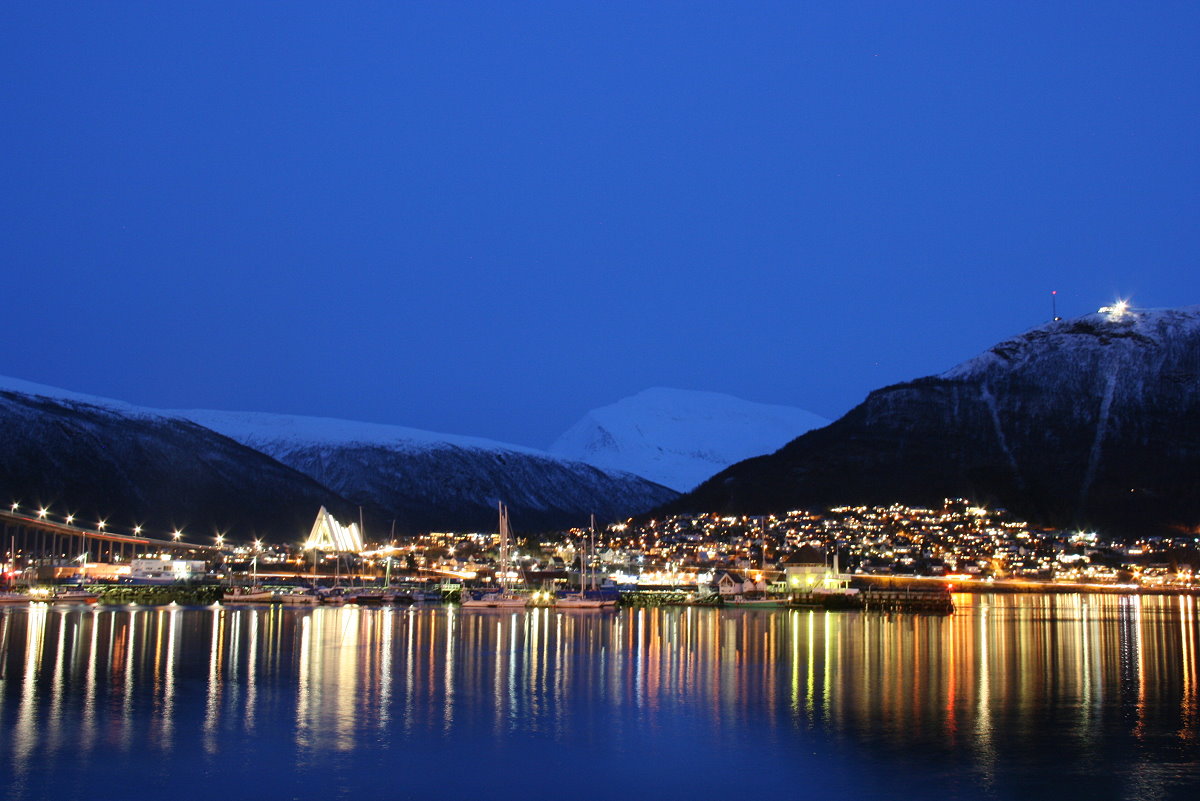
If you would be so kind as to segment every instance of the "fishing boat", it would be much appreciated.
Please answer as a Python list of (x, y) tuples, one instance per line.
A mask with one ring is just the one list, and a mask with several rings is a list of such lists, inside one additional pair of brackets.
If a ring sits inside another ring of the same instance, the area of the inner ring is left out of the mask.
[(98, 602), (99, 598), (98, 594), (84, 590), (63, 590), (52, 593), (49, 600), (54, 603), (94, 604)]
[(256, 546), (252, 561), (252, 585), (248, 587), (233, 587), (224, 593), (222, 599), (222, 603), (269, 603), (277, 600), (277, 593), (263, 588), (259, 583), (257, 571), (258, 554)]
[(237, 587), (225, 592), (222, 598), (222, 603), (270, 603), (278, 600), (278, 593), (258, 587), (241, 588)]
[(318, 604), (318, 598), (316, 594), (310, 591), (301, 591), (297, 592), (286, 592), (278, 594), (278, 601), (283, 604), (287, 605), (304, 606), (310, 606)]
[(382, 589), (365, 589), (351, 590), (346, 592), (344, 597), (346, 603), (362, 605), (382, 605), (386, 601), (390, 602), (395, 596), (386, 592)]
[(500, 590), (485, 593), (479, 597), (464, 598), (461, 604), (463, 608), (524, 608), (528, 602), (526, 596), (517, 593), (512, 589), (510, 577), (512, 570), (512, 562), (509, 551), (509, 526), (507, 509), (502, 503), (498, 505), (499, 513), (499, 526), (500, 550), (497, 571), (497, 578)]
[[(615, 608), (617, 604), (616, 598), (603, 598), (596, 595), (596, 580), (594, 559), (595, 549), (595, 519), (593, 514), (588, 535), (581, 537), (580, 550), (580, 578), (579, 591), (557, 597), (554, 601), (555, 608), (567, 610), (601, 609)], [(589, 551), (592, 555), (591, 584), (591, 594), (587, 592), (588, 578), (588, 559)]]
[(348, 600), (347, 596), (339, 586), (334, 588), (324, 588), (318, 589), (316, 594), (318, 602), (323, 605), (344, 605)]

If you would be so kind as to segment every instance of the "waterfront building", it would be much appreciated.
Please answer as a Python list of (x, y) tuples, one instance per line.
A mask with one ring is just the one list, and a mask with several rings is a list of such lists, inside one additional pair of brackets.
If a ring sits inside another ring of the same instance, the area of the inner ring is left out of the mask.
[(364, 549), (361, 531), (356, 523), (345, 525), (339, 522), (323, 505), (319, 511), (309, 536), (303, 547), (307, 550), (315, 550), (330, 553), (361, 553)]

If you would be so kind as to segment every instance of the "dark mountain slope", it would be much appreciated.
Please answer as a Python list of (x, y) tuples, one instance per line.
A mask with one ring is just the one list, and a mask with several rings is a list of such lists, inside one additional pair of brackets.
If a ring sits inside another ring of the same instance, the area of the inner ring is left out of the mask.
[(440, 434), (396, 426), (309, 417), (233, 412), (191, 411), (178, 413), (225, 434), (288, 465), (355, 502), (377, 510), (385, 524), (395, 518), (398, 531), (443, 530), (492, 530), (496, 525), (496, 502), (505, 502), (519, 531), (538, 531), (586, 524), (591, 513), (604, 522), (624, 519), (675, 497), (675, 492), (637, 476), (551, 456), (547, 453), (477, 438)]
[(664, 510), (745, 512), (864, 503), (938, 504), (945, 497), (964, 497), (1007, 508), (1034, 521), (1053, 526), (1095, 527), (1117, 533), (1192, 531), (1200, 524), (1200, 308), (1096, 314), (1034, 328), (943, 374), (881, 389), (835, 423), (796, 439), (774, 454), (734, 464)]
[(155, 411), (11, 379), (0, 379), (0, 501), (51, 506), (59, 517), (72, 511), (81, 522), (102, 519), (122, 531), (142, 523), (148, 534), (161, 536), (180, 525), (195, 537), (227, 531), (233, 540), (259, 535), (279, 541), (296, 541), (306, 534), (321, 504), (346, 521), (357, 519), (361, 505), (369, 537), (382, 536), (395, 520), (397, 534), (431, 530), (492, 530), (496, 524), (496, 501), (508, 503), (517, 530), (527, 532), (585, 524), (592, 512), (602, 521), (622, 519), (674, 498), (675, 492), (630, 474), (606, 470), (505, 444), (368, 423), (252, 413)]
[(232, 538), (245, 539), (258, 535), (281, 541), (294, 541), (306, 533), (322, 503), (342, 516), (355, 513), (353, 505), (310, 478), (266, 456), (199, 425), (126, 407), (97, 405), (76, 400), (0, 391), (0, 499), (20, 502), (27, 507), (46, 504), (59, 516), (71, 512), (86, 526), (104, 518), (115, 530), (128, 531), (138, 522), (148, 535), (162, 537), (179, 525), (196, 541), (227, 530)]

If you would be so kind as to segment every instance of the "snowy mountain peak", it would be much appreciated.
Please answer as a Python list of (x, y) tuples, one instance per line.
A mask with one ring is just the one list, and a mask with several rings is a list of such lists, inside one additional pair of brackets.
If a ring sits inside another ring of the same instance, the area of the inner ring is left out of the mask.
[(1068, 363), (1067, 367), (1081, 367), (1101, 360), (1115, 368), (1123, 365), (1133, 367), (1155, 353), (1164, 358), (1200, 337), (1200, 306), (1160, 309), (1144, 309), (1115, 305), (1084, 316), (1045, 323), (999, 343), (980, 355), (962, 363), (941, 374), (940, 379), (967, 380), (983, 376), (997, 369), (1011, 369), (1035, 359), (1046, 364)]
[(623, 470), (677, 490), (688, 490), (725, 467), (743, 459), (774, 451), (806, 431), (826, 425), (828, 421), (807, 411), (789, 407), (755, 403), (715, 392), (652, 388), (590, 412), (554, 442), (549, 451), (561, 457), (582, 461), (601, 468)]
[(1090, 529), (1137, 536), (1159, 533), (1175, 536), (1200, 530), (1200, 425), (1200, 307), (1141, 309), (1117, 306), (1091, 314), (1048, 323), (1014, 336), (944, 373), (878, 389), (840, 419), (820, 431), (800, 437), (772, 455), (733, 466), (668, 507), (666, 511), (713, 511), (749, 513), (840, 505), (903, 503), (922, 507), (960, 496), (985, 505), (1000, 506), (1041, 526)]

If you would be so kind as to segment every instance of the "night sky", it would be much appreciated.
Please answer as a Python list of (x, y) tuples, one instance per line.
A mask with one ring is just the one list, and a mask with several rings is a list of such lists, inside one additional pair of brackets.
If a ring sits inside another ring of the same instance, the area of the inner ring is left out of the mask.
[(1200, 304), (1200, 4), (1188, 3), (740, 2), (400, 3), (59, 3), (25, 0), (0, 4), (0, 241), (5, 299), (0, 374), (158, 407), (246, 409), (362, 419), (544, 446), (589, 409), (652, 386), (713, 390), (837, 417), (876, 387), (940, 371), (1049, 317), (1052, 288), (1065, 316), (1089, 312), (1121, 295), (1144, 307)]

